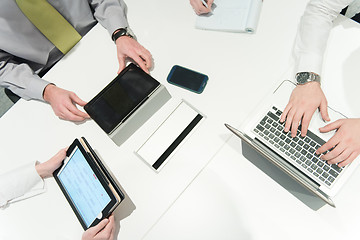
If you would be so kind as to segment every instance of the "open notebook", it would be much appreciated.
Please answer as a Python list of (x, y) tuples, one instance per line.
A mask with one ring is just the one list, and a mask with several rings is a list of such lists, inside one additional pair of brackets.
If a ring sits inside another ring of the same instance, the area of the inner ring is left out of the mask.
[(255, 32), (259, 18), (262, 5), (262, 0), (215, 0), (212, 7), (213, 11), (210, 13), (203, 15), (197, 17), (195, 27), (199, 29), (212, 30), (222, 31), (237, 32), (246, 32), (251, 33)]

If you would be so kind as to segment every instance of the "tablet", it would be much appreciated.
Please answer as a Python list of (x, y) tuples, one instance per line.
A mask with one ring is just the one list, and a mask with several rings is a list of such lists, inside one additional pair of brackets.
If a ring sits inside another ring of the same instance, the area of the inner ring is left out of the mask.
[(84, 106), (85, 110), (96, 123), (109, 135), (114, 129), (128, 118), (160, 85), (160, 83), (135, 65), (131, 63), (110, 83), (98, 94)]
[(85, 230), (95, 225), (105, 218), (108, 217), (115, 208), (122, 200), (121, 196), (115, 192), (113, 187), (105, 173), (101, 169), (91, 152), (86, 150), (87, 146), (82, 144), (77, 138), (69, 148), (67, 152), (67, 156), (60, 167), (53, 174), (55, 179), (66, 198), (76, 215), (82, 226)]

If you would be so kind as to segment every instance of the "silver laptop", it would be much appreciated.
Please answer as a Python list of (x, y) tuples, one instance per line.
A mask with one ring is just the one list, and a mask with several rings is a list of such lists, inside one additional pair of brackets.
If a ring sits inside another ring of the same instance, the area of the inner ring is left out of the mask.
[[(331, 206), (335, 207), (333, 198), (343, 185), (355, 169), (359, 163), (359, 157), (350, 164), (341, 168), (334, 164), (330, 165), (325, 161), (321, 160), (319, 155), (314, 153), (318, 148), (331, 138), (334, 132), (324, 133), (320, 133), (318, 129), (327, 124), (322, 119), (318, 110), (314, 113), (306, 136), (301, 138), (300, 131), (300, 126), (295, 138), (290, 137), (291, 133), (286, 133), (283, 131), (285, 123), (280, 123), (279, 120), (283, 110), (288, 102), (291, 93), (295, 86), (293, 82), (287, 80), (282, 82), (274, 92), (267, 96), (257, 109), (253, 112), (239, 129), (236, 129), (227, 124), (225, 124), (231, 131), (277, 166)], [(345, 116), (329, 107), (328, 110), (331, 121), (335, 121), (338, 119), (345, 118)]]

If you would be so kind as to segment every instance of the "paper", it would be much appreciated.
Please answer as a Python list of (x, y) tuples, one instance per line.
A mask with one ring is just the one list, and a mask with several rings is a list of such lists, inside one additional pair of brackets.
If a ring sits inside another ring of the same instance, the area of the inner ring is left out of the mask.
[(203, 15), (197, 16), (195, 27), (201, 29), (222, 31), (237, 32), (244, 32), (251, 33), (255, 32), (259, 18), (262, 5), (262, 0), (215, 0), (213, 4), (213, 12)]

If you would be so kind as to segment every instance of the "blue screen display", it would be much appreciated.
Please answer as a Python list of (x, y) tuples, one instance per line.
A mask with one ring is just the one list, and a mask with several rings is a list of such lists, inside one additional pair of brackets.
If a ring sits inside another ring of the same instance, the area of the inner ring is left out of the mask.
[(107, 193), (79, 149), (77, 148), (63, 169), (58, 176), (58, 177), (84, 221), (88, 228), (94, 220), (98, 216), (111, 200)]

